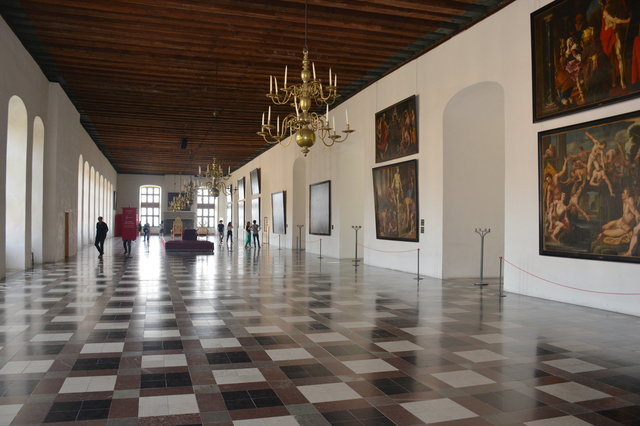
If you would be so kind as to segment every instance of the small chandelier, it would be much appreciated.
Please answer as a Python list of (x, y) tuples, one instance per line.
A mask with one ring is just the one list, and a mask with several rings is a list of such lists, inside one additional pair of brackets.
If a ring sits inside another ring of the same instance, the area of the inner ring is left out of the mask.
[(223, 170), (221, 165), (213, 158), (211, 163), (207, 164), (204, 174), (201, 166), (198, 167), (198, 173), (197, 177), (200, 181), (199, 187), (206, 187), (211, 196), (218, 197), (221, 192), (228, 196), (227, 188), (228, 184), (227, 183), (230, 177), (230, 166), (226, 175)]
[[(309, 61), (307, 45), (307, 5), (305, 0), (305, 42), (303, 54), (301, 77), (302, 83), (298, 84), (287, 84), (287, 67), (285, 67), (283, 86), (279, 88), (277, 77), (271, 75), (269, 93), (265, 95), (276, 105), (290, 104), (295, 110), (284, 117), (281, 124), (279, 115), (274, 126), (271, 121), (271, 106), (269, 106), (266, 121), (264, 112), (262, 116), (261, 130), (257, 134), (270, 144), (280, 143), (287, 147), (290, 141), (282, 142), (294, 133), (296, 142), (300, 147), (305, 157), (315, 142), (317, 134), (326, 146), (331, 146), (345, 141), (354, 130), (349, 127), (348, 112), (346, 112), (346, 129), (341, 131), (345, 135), (338, 135), (335, 129), (335, 116), (330, 126), (329, 106), (334, 104), (339, 95), (337, 91), (337, 75), (332, 73), (329, 68), (329, 78), (326, 84), (316, 77), (315, 64)], [(325, 115), (310, 111), (314, 103), (319, 108), (326, 106)]]
[(180, 193), (179, 195), (173, 198), (169, 204), (169, 210), (172, 211), (182, 211), (187, 210), (190, 206), (191, 204), (183, 193)]

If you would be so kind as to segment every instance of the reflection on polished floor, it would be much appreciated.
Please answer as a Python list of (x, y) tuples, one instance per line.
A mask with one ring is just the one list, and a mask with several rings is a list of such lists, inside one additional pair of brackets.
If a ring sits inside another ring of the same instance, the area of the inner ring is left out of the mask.
[(495, 283), (480, 291), (471, 280), (422, 280), (418, 289), (413, 275), (367, 266), (353, 267), (351, 262), (265, 247), (261, 250), (216, 248), (215, 255), (166, 255), (156, 236), (147, 246), (136, 242), (131, 259), (123, 257), (119, 239), (109, 240), (103, 261), (92, 247), (83, 250), (76, 259), (9, 276), (2, 286), (0, 345), (0, 424), (31, 424), (77, 422), (100, 425), (171, 424), (302, 425), (401, 425), (424, 424), (486, 425), (526, 424), (531, 425), (640, 424), (640, 318), (514, 295), (499, 299)]

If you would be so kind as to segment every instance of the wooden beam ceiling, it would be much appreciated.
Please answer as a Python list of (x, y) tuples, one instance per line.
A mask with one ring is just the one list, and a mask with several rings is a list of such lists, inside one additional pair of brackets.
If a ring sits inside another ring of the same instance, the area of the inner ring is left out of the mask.
[[(268, 75), (281, 75), (286, 64), (292, 72), (300, 67), (302, 49), (305, 42), (304, 0), (91, 0), (5, 0), (0, 3), (0, 13), (37, 62), (49, 80), (60, 83), (81, 114), (81, 122), (119, 173), (170, 174), (190, 174), (212, 157), (234, 170), (268, 148), (257, 134), (261, 114), (267, 107)], [(307, 41), (311, 58), (322, 73), (330, 67), (339, 74), (342, 101), (392, 70), (514, 0), (308, 0)], [(186, 149), (179, 149), (183, 137), (189, 141)]]

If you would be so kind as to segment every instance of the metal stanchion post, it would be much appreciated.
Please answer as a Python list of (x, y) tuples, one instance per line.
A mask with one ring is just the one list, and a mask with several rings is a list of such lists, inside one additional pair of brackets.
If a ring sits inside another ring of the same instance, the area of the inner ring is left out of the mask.
[(480, 267), (480, 280), (474, 284), (477, 286), (485, 286), (488, 284), (484, 282), (483, 277), (483, 268), (484, 246), (484, 240), (485, 236), (492, 230), (489, 228), (480, 229), (482, 228), (477, 228), (476, 227), (475, 232), (480, 235), (481, 239), (481, 244)]
[(301, 232), (304, 225), (297, 225), (297, 226), (299, 230), (299, 235), (298, 239), (299, 239), (298, 251), (301, 251), (302, 247), (301, 248), (302, 243)]
[(319, 257), (317, 258), (321, 259), (323, 258), (322, 255), (322, 240), (320, 237), (319, 242)]
[[(424, 279), (420, 277), (419, 267), (420, 257), (420, 248), (418, 248), (417, 251), (417, 273), (416, 278), (413, 278), (418, 281), (422, 280)], [(419, 285), (419, 282), (418, 283)]]
[(278, 236), (278, 250), (281, 250), (280, 243), (280, 239), (281, 235), (279, 233)]
[(358, 231), (363, 227), (361, 226), (352, 226), (352, 230), (353, 228), (355, 231), (355, 257), (353, 261), (354, 266), (359, 266), (358, 251), (357, 252), (358, 240)]
[(504, 293), (503, 276), (503, 272), (504, 260), (502, 256), (500, 256), (499, 259), (499, 287), (500, 285), (499, 297), (504, 297), (508, 296)]

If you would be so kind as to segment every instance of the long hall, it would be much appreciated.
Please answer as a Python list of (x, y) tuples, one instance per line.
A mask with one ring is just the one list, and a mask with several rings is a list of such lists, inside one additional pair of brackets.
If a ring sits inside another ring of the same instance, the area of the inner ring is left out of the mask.
[(415, 275), (340, 260), (271, 246), (255, 249), (218, 246), (212, 255), (166, 254), (158, 237), (152, 236), (149, 243), (135, 242), (132, 257), (124, 257), (119, 238), (108, 239), (103, 260), (91, 246), (69, 260), (9, 275), (2, 286), (0, 373), (0, 424), (79, 423), (101, 425), (166, 424), (302, 425), (521, 424), (533, 425), (634, 424), (640, 423), (640, 351), (639, 318), (513, 294), (502, 297), (495, 279), (485, 288), (475, 286), (473, 279), (416, 281)]

